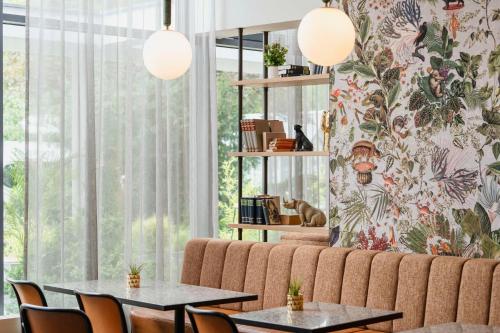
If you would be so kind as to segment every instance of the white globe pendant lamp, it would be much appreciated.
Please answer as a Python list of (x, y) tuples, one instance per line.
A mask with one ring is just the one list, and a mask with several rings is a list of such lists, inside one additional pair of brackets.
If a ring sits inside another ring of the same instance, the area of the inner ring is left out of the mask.
[(326, 66), (332, 66), (341, 62), (346, 59), (353, 49), (355, 42), (355, 30), (351, 19), (342, 11), (330, 6), (332, 0), (321, 0), (325, 3), (324, 7), (315, 9), (306, 14), (301, 21), (298, 30), (298, 45), (303, 55), (311, 62), (317, 65)]
[(172, 80), (181, 76), (187, 71), (191, 64), (192, 58), (192, 49), (190, 44), (186, 37), (181, 33), (171, 29), (171, 0), (165, 0), (164, 4), (165, 8), (164, 19), (164, 25), (163, 29), (152, 34), (145, 42), (143, 50), (143, 55), (144, 65), (151, 74), (160, 79), (167, 80)]

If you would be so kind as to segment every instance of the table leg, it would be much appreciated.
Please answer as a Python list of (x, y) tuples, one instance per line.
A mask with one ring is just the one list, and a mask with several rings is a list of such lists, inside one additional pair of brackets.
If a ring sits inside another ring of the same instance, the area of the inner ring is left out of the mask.
[(174, 328), (175, 333), (184, 333), (185, 331), (185, 310), (183, 306), (182, 308), (178, 308), (174, 310), (175, 312), (175, 316), (174, 323), (175, 327)]

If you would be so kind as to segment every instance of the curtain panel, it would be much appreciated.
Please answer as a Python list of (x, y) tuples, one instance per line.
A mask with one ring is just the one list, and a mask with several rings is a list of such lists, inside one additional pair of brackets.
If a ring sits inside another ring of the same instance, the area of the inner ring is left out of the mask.
[(129, 263), (144, 263), (144, 278), (177, 281), (185, 242), (193, 236), (217, 236), (217, 168), (216, 141), (214, 0), (173, 1), (173, 22), (177, 30), (186, 34), (193, 48), (193, 63), (187, 74), (174, 81), (161, 81), (152, 77), (143, 66), (142, 47), (149, 35), (162, 26), (162, 0), (30, 0), (28, 17), (29, 41), (29, 116), (27, 122), (28, 142), (28, 278), (41, 283), (87, 279), (121, 279)]

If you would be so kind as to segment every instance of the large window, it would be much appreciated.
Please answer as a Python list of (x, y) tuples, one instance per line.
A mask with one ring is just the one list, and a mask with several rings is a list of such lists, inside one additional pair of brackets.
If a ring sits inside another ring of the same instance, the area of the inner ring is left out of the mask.
[[(23, 279), (25, 269), (24, 214), (25, 174), (24, 170), (25, 152), (24, 130), (25, 126), (26, 76), (26, 43), (24, 22), (25, 0), (9, 0), (4, 4), (3, 29), (3, 150), (3, 161), (4, 225), (3, 235), (4, 241), (3, 272), (4, 278)], [(0, 315), (17, 313), (17, 302), (11, 288), (4, 282), (0, 291)]]

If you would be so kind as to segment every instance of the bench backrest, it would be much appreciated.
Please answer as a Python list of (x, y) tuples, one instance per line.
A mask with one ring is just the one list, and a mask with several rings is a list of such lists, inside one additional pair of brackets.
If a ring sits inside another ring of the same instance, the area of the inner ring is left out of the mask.
[(318, 246), (262, 243), (208, 239), (195, 239), (188, 242), (185, 249), (181, 282), (190, 284), (258, 294), (258, 301), (224, 305), (220, 307), (244, 311), (250, 311), (286, 305), (286, 294), (290, 278), (298, 278), (302, 281), (305, 301), (319, 301), (402, 311), (405, 318), (396, 321), (370, 325), (370, 329), (393, 332), (453, 321), (478, 324), (500, 325), (500, 261), (484, 259), (466, 259), (458, 257), (440, 257), (418, 254), (405, 254)]

